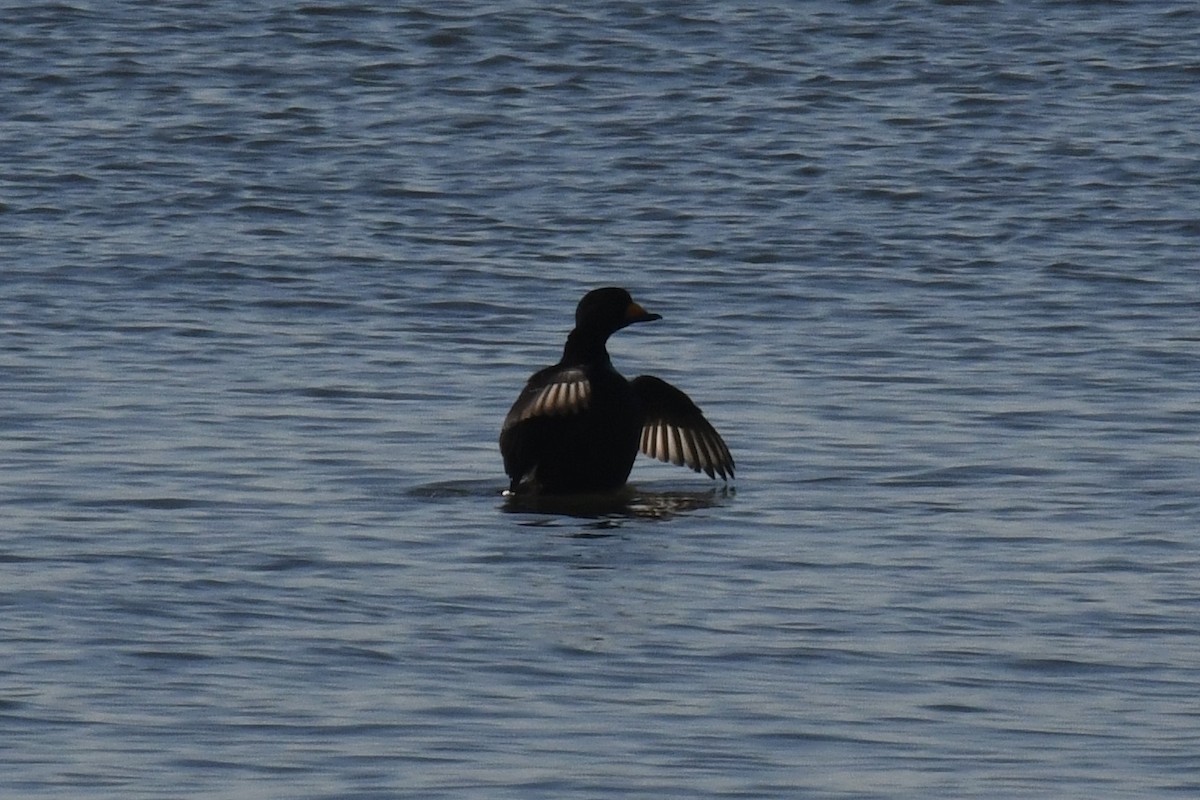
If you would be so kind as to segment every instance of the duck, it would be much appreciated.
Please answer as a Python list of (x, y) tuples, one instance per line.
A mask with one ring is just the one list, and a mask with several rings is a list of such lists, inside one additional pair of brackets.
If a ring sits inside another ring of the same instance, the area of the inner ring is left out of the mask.
[(654, 459), (683, 466), (729, 483), (734, 477), (735, 463), (727, 444), (698, 407), (684, 392), (658, 377), (644, 375), (628, 380), (614, 369), (606, 347), (609, 336), (629, 326), (662, 319), (661, 315), (647, 311), (622, 287), (601, 287), (586, 293), (576, 307), (574, 328), (569, 332), (559, 362), (535, 372), (528, 380), (503, 421), (498, 442), (509, 482), (508, 493), (564, 494), (606, 492), (624, 487), (639, 451)]

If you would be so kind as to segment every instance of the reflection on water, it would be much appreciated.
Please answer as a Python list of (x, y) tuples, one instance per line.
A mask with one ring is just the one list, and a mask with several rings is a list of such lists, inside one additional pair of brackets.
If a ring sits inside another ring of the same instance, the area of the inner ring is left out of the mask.
[(590, 519), (604, 520), (615, 527), (623, 519), (631, 518), (665, 520), (696, 510), (722, 505), (736, 495), (736, 490), (731, 487), (711, 487), (701, 490), (654, 490), (628, 485), (614, 492), (563, 495), (513, 494), (505, 492), (503, 510), (512, 513), (554, 514)]
[[(724, 505), (736, 496), (736, 489), (726, 485), (692, 489), (673, 487), (648, 488), (630, 484), (611, 492), (573, 494), (567, 495), (515, 494), (502, 490), (499, 482), (483, 480), (454, 480), (429, 483), (409, 488), (406, 493), (409, 497), (436, 503), (466, 498), (502, 497), (501, 510), (509, 513), (566, 516), (596, 521), (590, 528), (618, 528), (622, 520), (633, 519), (666, 520), (697, 510)], [(553, 525), (552, 519), (534, 519), (524, 525)]]

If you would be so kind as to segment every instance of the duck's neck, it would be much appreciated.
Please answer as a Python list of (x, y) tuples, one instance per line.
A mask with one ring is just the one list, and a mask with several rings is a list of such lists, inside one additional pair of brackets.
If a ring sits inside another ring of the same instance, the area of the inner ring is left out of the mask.
[(568, 336), (563, 352), (561, 363), (566, 364), (581, 364), (585, 363), (611, 365), (610, 359), (606, 347), (607, 336), (597, 336), (584, 333), (575, 328)]

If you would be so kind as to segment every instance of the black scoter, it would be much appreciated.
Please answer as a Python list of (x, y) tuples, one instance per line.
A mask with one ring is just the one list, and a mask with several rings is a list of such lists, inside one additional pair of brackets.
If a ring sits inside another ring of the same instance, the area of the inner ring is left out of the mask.
[(625, 483), (639, 449), (649, 456), (729, 481), (734, 475), (734, 461), (723, 439), (686, 394), (657, 377), (641, 376), (629, 382), (613, 368), (605, 345), (610, 335), (631, 324), (662, 319), (634, 302), (626, 289), (609, 287), (589, 291), (578, 304), (574, 329), (569, 334), (559, 363), (533, 373), (503, 422), (499, 443), (512, 492), (576, 493), (614, 490)]

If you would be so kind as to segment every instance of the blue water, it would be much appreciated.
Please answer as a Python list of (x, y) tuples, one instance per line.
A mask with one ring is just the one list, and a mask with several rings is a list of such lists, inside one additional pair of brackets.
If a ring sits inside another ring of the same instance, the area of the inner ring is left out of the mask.
[[(420, 12), (381, 3), (77, 3), (28, 3), (5, 14), (0, 82), (0, 795), (5, 797), (220, 798), (1132, 798), (1200, 796), (1200, 272), (1200, 11), (1192, 3), (714, 3), (697, 6), (442, 3)], [(556, 360), (579, 296), (606, 284), (624, 285), (663, 321), (618, 333), (610, 347), (618, 370), (659, 375), (688, 391), (724, 435), (739, 464), (732, 487), (642, 458), (629, 497), (603, 508), (514, 508), (503, 501), (498, 425), (528, 373)]]

